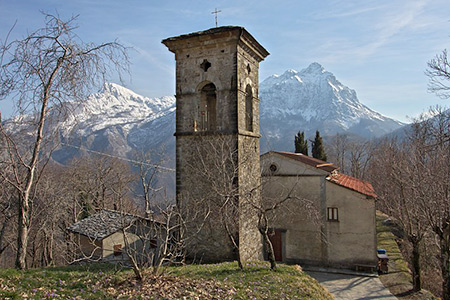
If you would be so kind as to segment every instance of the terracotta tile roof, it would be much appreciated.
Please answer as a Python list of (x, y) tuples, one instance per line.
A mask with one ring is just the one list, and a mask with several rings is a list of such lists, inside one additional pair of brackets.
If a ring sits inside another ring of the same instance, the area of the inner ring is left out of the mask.
[(330, 173), (330, 176), (326, 178), (331, 182), (350, 189), (370, 197), (377, 197), (372, 186), (369, 182), (358, 179), (338, 172), (338, 167), (335, 165), (303, 154), (297, 153), (285, 152), (273, 151), (273, 152), (281, 155), (301, 162)]
[(300, 153), (282, 152), (277, 151), (273, 151), (273, 152), (284, 156), (301, 162), (309, 165), (327, 172), (332, 172), (338, 169), (339, 168), (335, 165), (306, 155)]
[(375, 198), (377, 197), (372, 186), (369, 182), (358, 179), (347, 175), (336, 172), (332, 174), (327, 178), (329, 181), (358, 192), (367, 196), (373, 197)]

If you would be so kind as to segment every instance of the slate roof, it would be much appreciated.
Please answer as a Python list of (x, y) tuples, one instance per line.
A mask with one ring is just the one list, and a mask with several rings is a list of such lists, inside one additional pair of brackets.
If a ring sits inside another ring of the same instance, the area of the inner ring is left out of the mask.
[(102, 239), (122, 229), (141, 217), (117, 211), (103, 209), (98, 213), (79, 221), (72, 225), (67, 228), (70, 231), (95, 239)]
[(358, 179), (344, 174), (338, 173), (334, 173), (330, 175), (332, 176), (327, 177), (328, 180), (339, 185), (350, 189), (370, 197), (372, 197), (376, 198), (377, 196), (374, 191), (373, 187), (369, 182)]
[(240, 37), (244, 37), (253, 47), (255, 47), (261, 56), (260, 59), (262, 60), (269, 55), (269, 53), (244, 27), (238, 26), (222, 26), (220, 27), (216, 27), (201, 31), (190, 33), (172, 37), (167, 38), (161, 41), (163, 44), (170, 48), (169, 44), (172, 42), (175, 42), (192, 38), (198, 38), (206, 35), (210, 35), (210, 36), (218, 34), (225, 32), (238, 31)]
[(277, 153), (281, 155), (301, 162), (319, 169), (323, 170), (327, 172), (332, 172), (338, 169), (339, 168), (335, 165), (306, 155), (300, 153), (296, 153), (284, 152), (274, 151), (272, 152)]
[(167, 41), (173, 41), (191, 38), (194, 37), (203, 35), (207, 35), (225, 32), (230, 31), (238, 30), (240, 31), (245, 30), (245, 28), (240, 26), (219, 26), (221, 27), (216, 27), (201, 31), (185, 34), (168, 38), (163, 40), (162, 43), (164, 43)]

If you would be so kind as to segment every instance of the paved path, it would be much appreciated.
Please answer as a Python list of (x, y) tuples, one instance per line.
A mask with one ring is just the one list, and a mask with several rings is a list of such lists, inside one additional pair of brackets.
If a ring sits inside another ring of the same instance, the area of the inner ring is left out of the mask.
[(370, 300), (374, 299), (391, 300), (399, 300), (391, 294), (387, 288), (385, 288), (377, 277), (365, 277), (332, 273), (312, 272), (307, 271), (307, 273), (321, 283), (334, 296), (336, 300)]

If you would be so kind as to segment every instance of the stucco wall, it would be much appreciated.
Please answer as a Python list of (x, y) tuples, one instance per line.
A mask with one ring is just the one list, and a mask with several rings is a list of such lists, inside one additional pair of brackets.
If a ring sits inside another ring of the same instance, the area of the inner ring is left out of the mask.
[(375, 265), (377, 260), (376, 255), (376, 238), (375, 203), (374, 199), (367, 199), (366, 196), (330, 182), (327, 182), (326, 186), (327, 200), (328, 207), (337, 207), (339, 210), (339, 222), (328, 222), (328, 234), (327, 238), (329, 245), (328, 255), (330, 264), (344, 265), (361, 264), (371, 264)]
[[(129, 259), (125, 251), (125, 247), (124, 234), (121, 232), (116, 232), (107, 237), (103, 239), (102, 243), (103, 247), (103, 260), (108, 261), (124, 261)], [(135, 243), (140, 238), (134, 234), (127, 232), (126, 234), (128, 243), (131, 244)], [(122, 251), (121, 255), (114, 255), (114, 245), (118, 245), (122, 245)]]
[[(320, 193), (320, 176), (296, 177), (286, 177), (272, 176), (264, 178), (263, 191), (263, 200), (267, 205), (270, 203), (278, 203), (290, 195), (292, 198), (283, 203), (280, 207), (271, 214), (271, 228), (286, 230), (285, 237), (285, 260), (322, 261), (321, 238), (319, 220), (314, 217), (319, 215)], [(307, 205), (310, 207), (306, 210)]]
[[(291, 159), (286, 158), (270, 153), (262, 156), (261, 164), (264, 169), (263, 200), (266, 204), (279, 202), (290, 193), (293, 199), (287, 201), (273, 213), (272, 228), (285, 230), (284, 261), (338, 267), (354, 268), (356, 264), (376, 264), (376, 237), (375, 214), (375, 201), (371, 198), (326, 180), (327, 173)], [(327, 207), (338, 207), (339, 221), (327, 221)], [(277, 165), (277, 172), (271, 173), (268, 169), (271, 164)]]
[(102, 245), (101, 241), (98, 241), (94, 240), (82, 235), (75, 235), (79, 238), (79, 242), (81, 253), (85, 258), (90, 258), (94, 260), (99, 259), (101, 259), (102, 251)]

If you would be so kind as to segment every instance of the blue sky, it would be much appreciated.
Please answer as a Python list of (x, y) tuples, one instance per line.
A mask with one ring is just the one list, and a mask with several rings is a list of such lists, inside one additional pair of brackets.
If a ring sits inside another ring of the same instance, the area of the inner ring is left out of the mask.
[[(244, 26), (271, 54), (260, 66), (260, 81), (273, 74), (280, 74), (289, 69), (301, 70), (313, 62), (318, 62), (331, 72), (344, 84), (356, 90), (361, 102), (384, 115), (404, 121), (416, 116), (432, 105), (439, 104), (449, 106), (448, 100), (442, 100), (427, 92), (427, 78), (424, 74), (426, 63), (445, 48), (450, 48), (450, 6), (447, 0), (320, 0), (316, 1), (294, 0), (277, 1), (273, 0), (220, 0), (198, 1), (174, 0), (129, 0), (125, 1), (107, 0), (0, 0), (0, 41), (4, 39), (9, 28), (18, 20), (11, 38), (23, 38), (26, 33), (43, 26), (43, 17), (40, 12), (58, 13), (63, 19), (79, 14), (77, 34), (86, 42), (90, 41), (100, 43), (117, 39), (124, 44), (134, 48), (131, 54), (131, 79), (125, 85), (137, 93), (150, 97), (156, 97), (174, 94), (175, 78), (175, 66), (174, 57), (160, 41), (164, 38), (214, 27), (214, 17), (211, 13), (216, 7), (222, 11), (219, 15), (219, 25), (229, 25)], [(11, 114), (11, 104), (3, 100), (0, 105), (3, 116)]]

